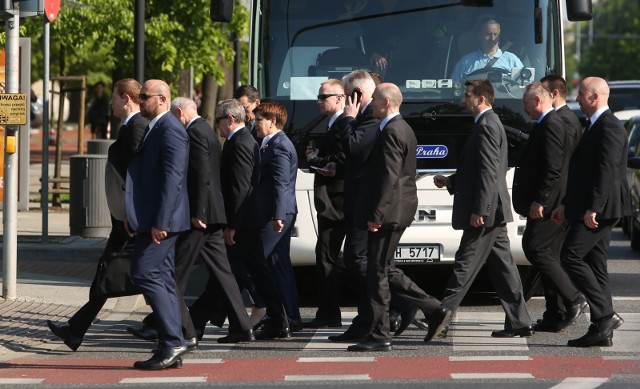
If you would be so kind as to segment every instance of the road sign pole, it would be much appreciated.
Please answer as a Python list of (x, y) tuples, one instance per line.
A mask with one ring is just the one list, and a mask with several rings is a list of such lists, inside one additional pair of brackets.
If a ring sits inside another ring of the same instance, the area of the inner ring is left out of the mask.
[[(5, 127), (4, 172), (3, 247), (3, 299), (16, 299), (17, 259), (17, 192), (18, 162), (16, 134), (18, 126), (11, 125)], [(6, 82), (5, 93), (19, 93), (19, 1), (14, 1), (14, 13), (5, 13), (6, 51), (6, 65), (5, 74)]]

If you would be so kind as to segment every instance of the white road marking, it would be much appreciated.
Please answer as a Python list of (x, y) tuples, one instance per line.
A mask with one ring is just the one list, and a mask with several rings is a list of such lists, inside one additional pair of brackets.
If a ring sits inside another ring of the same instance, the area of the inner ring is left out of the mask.
[(298, 358), (297, 362), (304, 363), (314, 363), (318, 362), (322, 363), (327, 362), (375, 362), (375, 357), (305, 357), (301, 358)]
[(453, 350), (467, 352), (472, 351), (525, 351), (529, 350), (526, 338), (517, 337), (511, 338), (495, 338), (491, 337), (491, 332), (504, 329), (505, 314), (502, 312), (462, 312), (458, 311), (449, 330), (449, 334), (447, 339), (451, 338), (453, 342)]
[(119, 381), (120, 384), (146, 384), (155, 383), (159, 384), (178, 383), (207, 383), (207, 377), (146, 377), (144, 378), (125, 378)]
[(528, 373), (451, 373), (451, 378), (454, 379), (534, 379), (534, 376)]
[(593, 377), (568, 377), (563, 380), (558, 384), (549, 389), (591, 389), (596, 388), (609, 381), (609, 378)]
[(297, 381), (346, 381), (365, 380), (369, 380), (371, 379), (368, 374), (355, 374), (351, 375), (288, 375), (284, 377), (284, 381), (288, 381), (290, 382)]

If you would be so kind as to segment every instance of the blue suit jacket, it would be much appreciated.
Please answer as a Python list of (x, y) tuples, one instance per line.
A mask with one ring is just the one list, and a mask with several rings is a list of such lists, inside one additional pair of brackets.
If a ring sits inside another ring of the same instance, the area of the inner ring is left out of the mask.
[(294, 146), (284, 132), (280, 131), (271, 138), (264, 148), (261, 148), (260, 171), (260, 177), (259, 182), (256, 188), (258, 198), (260, 199), (263, 211), (268, 220), (285, 220), (287, 214), (297, 214), (297, 205), (295, 195), (295, 186), (297, 174), (297, 154)]
[(187, 133), (183, 126), (170, 112), (162, 116), (140, 144), (128, 168), (126, 184), (126, 211), (129, 224), (136, 232), (150, 232), (152, 227), (169, 232), (178, 232), (188, 230), (190, 226), (189, 206), (187, 190), (187, 174), (189, 155), (189, 141)]

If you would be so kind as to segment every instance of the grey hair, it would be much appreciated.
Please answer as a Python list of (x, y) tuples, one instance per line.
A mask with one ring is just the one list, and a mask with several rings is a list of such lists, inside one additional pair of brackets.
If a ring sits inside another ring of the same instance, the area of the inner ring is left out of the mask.
[(230, 115), (237, 122), (243, 123), (246, 119), (246, 115), (245, 110), (242, 104), (238, 100), (234, 99), (227, 99), (219, 102), (217, 106), (216, 112), (222, 115)]
[(174, 112), (178, 110), (176, 109), (180, 109), (184, 111), (189, 110), (198, 112), (197, 111), (197, 107), (196, 103), (192, 100), (188, 98), (184, 97), (175, 97), (171, 102), (171, 111)]
[(356, 70), (344, 76), (342, 80), (345, 88), (351, 90), (357, 87), (366, 92), (372, 94), (376, 87), (375, 83), (368, 71), (364, 70)]

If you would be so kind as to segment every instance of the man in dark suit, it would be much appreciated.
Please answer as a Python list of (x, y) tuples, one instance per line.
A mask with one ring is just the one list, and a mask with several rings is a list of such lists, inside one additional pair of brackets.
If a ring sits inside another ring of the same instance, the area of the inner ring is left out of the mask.
[(390, 268), (395, 267), (393, 259), (396, 248), (404, 231), (412, 222), (417, 209), (418, 201), (415, 177), (416, 165), (416, 139), (412, 129), (399, 114), (399, 109), (402, 102), (402, 94), (396, 85), (389, 83), (382, 83), (376, 87), (370, 106), (374, 117), (380, 119), (379, 134), (372, 152), (366, 163), (363, 179), (367, 184), (367, 190), (362, 192), (361, 202), (357, 205), (356, 216), (359, 223), (368, 226), (368, 249), (367, 286), (373, 318), (370, 331), (366, 338), (358, 344), (348, 347), (348, 351), (391, 351), (391, 341), (389, 317), (390, 289), (394, 290), (395, 294), (417, 306), (424, 312), (434, 312), (441, 303), (427, 294), (399, 269), (390, 273)]
[[(149, 121), (140, 115), (139, 100), (141, 86), (135, 79), (125, 79), (117, 81), (114, 85), (111, 97), (111, 105), (113, 112), (122, 122), (116, 141), (108, 148), (108, 166), (105, 175), (105, 187), (107, 194), (107, 201), (111, 215), (112, 228), (103, 255), (107, 255), (121, 250), (125, 244), (132, 244), (134, 238), (130, 237), (127, 233), (124, 226), (125, 215), (123, 186), (129, 164), (144, 133)], [(47, 324), (53, 333), (62, 339), (67, 346), (74, 351), (79, 347), (86, 332), (107, 300), (107, 296), (102, 296), (95, 293), (90, 293), (89, 301), (70, 318), (67, 325), (58, 325), (48, 320)]]
[(549, 75), (542, 78), (540, 81), (547, 90), (549, 90), (552, 96), (552, 106), (561, 118), (570, 133), (575, 133), (577, 137), (576, 143), (582, 136), (583, 132), (583, 128), (578, 118), (566, 104), (566, 97), (568, 92), (568, 88), (565, 79), (558, 75)]
[[(286, 109), (278, 103), (268, 101), (255, 109), (256, 133), (262, 140), (260, 152), (260, 179), (255, 189), (261, 205), (261, 212), (267, 221), (261, 232), (264, 255), (274, 275), (288, 317), (291, 331), (302, 330), (302, 325), (297, 288), (291, 263), (290, 254), (291, 233), (296, 220), (297, 210), (295, 191), (298, 157), (294, 146), (283, 130), (287, 117)], [(255, 337), (262, 339), (285, 338), (289, 336), (286, 331), (265, 326)]]
[(259, 144), (260, 140), (257, 136), (255, 126), (255, 118), (254, 111), (260, 104), (260, 95), (256, 88), (251, 85), (244, 84), (237, 88), (234, 92), (234, 99), (238, 100), (243, 105), (245, 112), (245, 125), (247, 129), (254, 137)]
[(572, 324), (587, 306), (586, 300), (572, 283), (560, 263), (560, 250), (568, 228), (568, 223), (556, 224), (550, 219), (551, 212), (560, 204), (566, 190), (566, 182), (569, 160), (577, 143), (578, 135), (576, 129), (566, 126), (559, 114), (553, 109), (551, 93), (540, 82), (528, 85), (523, 96), (524, 107), (529, 116), (537, 122), (530, 134), (527, 146), (515, 172), (513, 184), (513, 203), (515, 211), (527, 219), (527, 224), (522, 240), (523, 249), (529, 261), (539, 273), (545, 293), (546, 309), (541, 320), (534, 325), (535, 331), (550, 332), (557, 332)]
[(608, 106), (609, 87), (604, 79), (589, 76), (580, 83), (577, 99), (582, 111), (589, 117), (590, 124), (578, 144), (570, 161), (566, 196), (561, 205), (553, 211), (552, 219), (559, 223), (566, 218), (570, 226), (561, 254), (562, 263), (573, 282), (586, 297), (589, 304), (592, 324), (584, 336), (568, 341), (568, 345), (573, 347), (612, 346), (613, 331), (623, 324), (623, 319), (614, 312), (607, 270), (607, 254), (610, 241), (611, 230), (620, 218), (630, 214), (629, 188), (626, 176), (627, 143), (627, 133)]
[(181, 331), (180, 306), (176, 292), (174, 273), (175, 244), (180, 233), (190, 228), (189, 206), (187, 194), (187, 176), (189, 153), (189, 138), (184, 128), (176, 118), (169, 113), (170, 91), (169, 86), (161, 80), (149, 80), (144, 83), (140, 94), (142, 115), (151, 121), (128, 169), (126, 184), (126, 201), (127, 227), (137, 233), (131, 269), (132, 277), (157, 316), (159, 341), (158, 348), (150, 359), (136, 362), (133, 367), (147, 370), (181, 366), (181, 356), (188, 351)]
[(475, 116), (475, 120), (455, 174), (448, 177), (437, 175), (433, 179), (438, 188), (446, 187), (454, 197), (452, 220), (452, 228), (463, 231), (459, 249), (455, 255), (454, 271), (443, 294), (442, 305), (430, 318), (426, 343), (442, 332), (452, 312), (456, 310), (485, 262), (494, 287), (506, 313), (505, 330), (492, 332), (493, 337), (531, 336), (534, 332), (523, 295), (520, 277), (511, 253), (506, 223), (513, 221), (506, 181), (506, 174), (508, 167), (508, 145), (505, 131), (499, 118), (492, 110), (494, 95), (491, 83), (486, 80), (472, 80), (466, 82), (462, 102), (466, 109)]
[[(275, 276), (267, 263), (260, 234), (267, 220), (261, 207), (259, 195), (255, 189), (259, 182), (260, 168), (260, 153), (258, 145), (245, 126), (245, 111), (240, 103), (234, 99), (220, 101), (216, 110), (216, 121), (222, 136), (226, 138), (221, 157), (221, 183), (227, 221), (227, 225), (224, 231), (224, 237), (230, 262), (237, 264), (243, 263), (251, 276), (257, 292), (265, 302), (268, 319), (265, 325), (275, 336), (276, 333), (286, 337), (290, 336), (289, 325)], [(212, 283), (211, 278), (205, 291), (190, 309), (194, 323), (206, 323), (215, 308), (206, 302), (214, 299), (220, 286), (216, 283)]]
[(343, 266), (340, 254), (346, 231), (343, 209), (344, 197), (344, 171), (343, 167), (345, 156), (340, 135), (336, 130), (335, 122), (341, 117), (344, 109), (344, 89), (341, 81), (333, 79), (322, 82), (320, 87), (317, 101), (320, 112), (330, 118), (326, 133), (322, 136), (314, 139), (314, 144), (307, 147), (306, 153), (310, 171), (315, 173), (314, 182), (314, 202), (317, 213), (318, 231), (318, 238), (315, 250), (316, 256), (316, 274), (318, 281), (318, 308), (314, 319), (304, 323), (305, 327), (311, 328), (332, 327), (341, 327), (342, 323), (340, 307), (340, 273)]
[[(188, 181), (188, 188), (192, 228), (180, 237), (176, 250), (176, 282), (178, 286), (183, 324), (186, 330), (185, 337), (189, 338), (193, 329), (191, 318), (183, 298), (191, 270), (198, 257), (202, 258), (209, 272), (210, 276), (219, 287), (219, 294), (229, 309), (229, 334), (217, 340), (218, 343), (235, 343), (251, 341), (255, 339), (249, 319), (243, 303), (239, 288), (231, 269), (224, 243), (223, 231), (226, 219), (221, 183), (220, 167), (221, 149), (218, 139), (210, 125), (198, 115), (196, 103), (187, 98), (179, 97), (172, 101), (171, 111), (186, 128), (190, 141)], [(198, 323), (195, 332), (200, 339), (204, 332), (204, 323)]]

